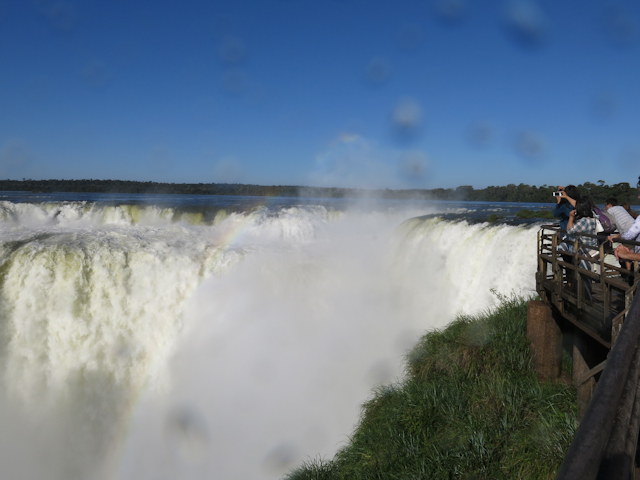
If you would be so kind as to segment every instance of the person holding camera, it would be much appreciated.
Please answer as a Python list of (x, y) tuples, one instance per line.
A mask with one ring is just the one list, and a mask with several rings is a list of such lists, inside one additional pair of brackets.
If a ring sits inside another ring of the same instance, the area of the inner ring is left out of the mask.
[(576, 203), (580, 196), (580, 195), (577, 189), (574, 185), (568, 185), (567, 187), (559, 186), (557, 191), (553, 193), (556, 198), (557, 202), (553, 212), (553, 216), (560, 218), (560, 229), (566, 232), (571, 212), (575, 209)]

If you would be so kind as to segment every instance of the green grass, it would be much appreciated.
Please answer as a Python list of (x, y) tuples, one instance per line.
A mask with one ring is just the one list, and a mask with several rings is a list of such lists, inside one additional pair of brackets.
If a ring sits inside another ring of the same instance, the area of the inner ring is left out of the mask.
[(444, 330), (428, 332), (406, 358), (406, 376), (401, 383), (378, 388), (363, 406), (359, 423), (349, 442), (332, 460), (311, 459), (286, 476), (286, 480), (373, 479), (488, 479), (550, 479), (554, 477), (577, 427), (576, 390), (559, 382), (539, 382), (533, 369), (526, 336), (526, 300), (503, 298), (500, 306), (485, 315), (459, 318)]

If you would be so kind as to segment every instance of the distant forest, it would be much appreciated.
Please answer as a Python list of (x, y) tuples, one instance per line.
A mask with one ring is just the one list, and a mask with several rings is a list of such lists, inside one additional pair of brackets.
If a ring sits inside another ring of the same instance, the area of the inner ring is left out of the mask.
[[(0, 180), (0, 191), (21, 191), (51, 193), (55, 192), (98, 193), (182, 194), (201, 195), (279, 196), (283, 197), (366, 198), (404, 199), (420, 198), (439, 200), (456, 200), (479, 201), (556, 203), (552, 193), (557, 187), (544, 185), (538, 187), (524, 184), (500, 186), (492, 186), (482, 189), (475, 189), (471, 186), (461, 186), (454, 189), (405, 189), (397, 190), (387, 189), (375, 190), (293, 186), (269, 186), (215, 183), (181, 184), (112, 180), (33, 180), (29, 179), (17, 180)], [(595, 183), (587, 182), (577, 186), (582, 195), (588, 195), (598, 204), (603, 204), (608, 197), (616, 197), (620, 203), (638, 204), (637, 189), (626, 182), (607, 186), (602, 179)]]

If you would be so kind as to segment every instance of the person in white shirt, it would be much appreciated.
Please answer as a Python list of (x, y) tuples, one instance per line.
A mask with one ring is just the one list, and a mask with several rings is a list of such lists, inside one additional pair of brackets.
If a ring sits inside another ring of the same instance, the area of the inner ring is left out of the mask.
[[(627, 269), (630, 270), (632, 266), (631, 263), (634, 261), (640, 261), (640, 246), (634, 246), (633, 251), (624, 245), (619, 245), (614, 251), (615, 256), (622, 265), (622, 261), (625, 261)], [(627, 240), (631, 240), (640, 241), (640, 216), (638, 216), (627, 229), (623, 232), (620, 225), (618, 225), (618, 230), (622, 233), (608, 236), (608, 240), (612, 242), (620, 238)], [(637, 186), (639, 195), (637, 196), (640, 200), (640, 176)], [(610, 201), (616, 199), (609, 199), (606, 201), (608, 205)], [(607, 211), (610, 212), (611, 210), (607, 204)], [(629, 215), (632, 219), (634, 218)]]
[(616, 198), (610, 198), (606, 200), (605, 205), (606, 210), (609, 217), (613, 219), (616, 225), (618, 232), (622, 234), (626, 232), (633, 224), (635, 220), (621, 205), (620, 207)]

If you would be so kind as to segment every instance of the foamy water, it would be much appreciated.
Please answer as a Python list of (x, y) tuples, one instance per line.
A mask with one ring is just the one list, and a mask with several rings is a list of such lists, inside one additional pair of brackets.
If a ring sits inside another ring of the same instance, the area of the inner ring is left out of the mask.
[(37, 204), (0, 203), (1, 340), (2, 374), (0, 389), (0, 477), (16, 479), (210, 479), (278, 478), (309, 457), (330, 456), (346, 441), (358, 419), (359, 405), (367, 399), (373, 386), (401, 378), (402, 357), (423, 331), (446, 325), (457, 313), (477, 313), (496, 303), (496, 294), (531, 294), (534, 289), (536, 228), (410, 218), (433, 212), (433, 207), (380, 211), (365, 209), (337, 212), (319, 205), (260, 208), (244, 213), (219, 212), (209, 218), (164, 206), (102, 206), (88, 202)]

